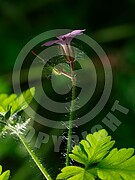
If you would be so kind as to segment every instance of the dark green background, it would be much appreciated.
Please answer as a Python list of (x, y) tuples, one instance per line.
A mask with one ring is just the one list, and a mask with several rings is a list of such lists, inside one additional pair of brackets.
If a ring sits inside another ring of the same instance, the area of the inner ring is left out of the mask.
[[(67, 0), (49, 0), (27, 1), (25, 0), (21, 1), (13, 0), (15, 1), (0, 0), (0, 63), (1, 61), (0, 70), (0, 93), (12, 93), (12, 83), (11, 79), (13, 66), (18, 55), (21, 50), (26, 43), (39, 34), (46, 31), (54, 29), (86, 29), (86, 34), (93, 38), (100, 44), (107, 54), (110, 60), (112, 66), (114, 82), (112, 92), (109, 100), (106, 106), (100, 114), (92, 121), (80, 127), (75, 129), (75, 131), (82, 139), (81, 132), (85, 131), (90, 132), (94, 124), (101, 124), (111, 134), (113, 138), (117, 140), (116, 145), (118, 148), (127, 147), (135, 147), (135, 98), (135, 18), (135, 0), (123, 0), (115, 1), (100, 0), (102, 1), (82, 0), (75, 1)], [(0, 164), (3, 165), (3, 170), (10, 169), (11, 171), (11, 179), (16, 180), (26, 180), (30, 179), (34, 180), (43, 179), (41, 174), (20, 144), (17, 138), (13, 137), (8, 138), (7, 135), (5, 138), (1, 138), (0, 149)], [(50, 139), (48, 144), (43, 144), (40, 149), (35, 149), (36, 153), (54, 178), (59, 171), (59, 168), (63, 167), (65, 159), (63, 154), (64, 142), (60, 153), (54, 153), (51, 135), (60, 135), (64, 132), (53, 129), (43, 127), (37, 123), (33, 123), (36, 130), (36, 134), (31, 145), (32, 147), (39, 132), (39, 131), (50, 134)], [(128, 115), (124, 115), (120, 113), (115, 114), (122, 123), (114, 133), (111, 130), (101, 123), (101, 121), (110, 110), (116, 98), (118, 99), (123, 106), (129, 109)], [(27, 79), (22, 82), (22, 88), (26, 89)], [(92, 53), (93, 61), (96, 61), (94, 57)], [(24, 69), (28, 67), (25, 65)]]

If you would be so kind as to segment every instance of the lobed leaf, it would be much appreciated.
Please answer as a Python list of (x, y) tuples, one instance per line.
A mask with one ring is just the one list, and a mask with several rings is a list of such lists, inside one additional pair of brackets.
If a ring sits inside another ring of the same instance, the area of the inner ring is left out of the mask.
[(10, 96), (5, 99), (2, 103), (2, 106), (6, 111), (9, 110), (9, 107), (12, 102), (16, 99), (17, 95), (15, 94), (11, 94)]
[(18, 111), (23, 110), (28, 107), (28, 106), (33, 98), (33, 97), (35, 93), (35, 88), (33, 87), (29, 89), (25, 92), (23, 92), (18, 98), (16, 94), (12, 94), (9, 96), (6, 94), (1, 94), (0, 97), (0, 113), (2, 114), (5, 113), (3, 114), (7, 113), (11, 108), (11, 114), (12, 114)]
[(98, 170), (97, 171), (98, 177), (105, 180), (109, 179), (110, 180), (115, 180), (113, 179), (122, 180), (131, 180), (135, 179), (135, 155), (133, 156), (132, 156), (134, 153), (134, 149), (132, 148), (126, 149), (124, 148), (119, 150), (115, 148), (115, 149), (112, 150), (107, 157), (102, 160), (97, 166)]
[[(0, 130), (0, 136), (6, 131), (7, 131), (6, 125), (10, 123), (10, 125), (16, 125), (16, 124), (21, 122), (25, 120), (22, 118), (21, 117), (22, 114), (24, 109), (27, 108), (33, 97), (35, 93), (35, 88), (33, 87), (24, 92), (23, 92), (18, 98), (16, 94), (12, 94), (9, 96), (6, 95), (8, 94), (4, 94), (0, 95), (0, 125), (1, 123)], [(23, 125), (25, 124), (22, 124), (22, 129), (24, 128)]]
[(90, 170), (86, 170), (83, 168), (75, 166), (68, 166), (62, 169), (62, 173), (59, 174), (56, 179), (57, 180), (65, 179), (70, 180), (95, 180), (94, 176), (91, 172)]
[(108, 134), (106, 130), (103, 129), (99, 131), (92, 134), (87, 135), (86, 140), (82, 140), (80, 143), (80, 145), (77, 145), (73, 148), (72, 153), (71, 155), (70, 153), (70, 158), (80, 163), (85, 165), (87, 167), (94, 163), (97, 163), (101, 161), (112, 147), (114, 145), (115, 141), (111, 141), (111, 138)]
[(35, 93), (35, 88), (34, 87), (29, 89), (25, 92), (22, 93), (24, 94), (22, 94), (14, 101), (9, 105), (12, 107), (11, 110), (12, 114), (19, 111), (23, 110), (28, 107), (28, 106), (32, 100)]
[(106, 131), (107, 130), (101, 130), (93, 134), (91, 134), (87, 135), (86, 140), (81, 140), (80, 145), (76, 145), (73, 149), (72, 154), (70, 154), (70, 158), (71, 158), (80, 163), (86, 166), (82, 167), (74, 166), (68, 166), (62, 169), (62, 172), (57, 176), (57, 180), (65, 179), (70, 180), (94, 180), (98, 178), (98, 179), (105, 180), (134, 180), (135, 178), (135, 160), (134, 149), (132, 148), (127, 148), (129, 149), (124, 148), (119, 150), (115, 148), (108, 152), (110, 150), (114, 143), (114, 141), (111, 141), (111, 138)]

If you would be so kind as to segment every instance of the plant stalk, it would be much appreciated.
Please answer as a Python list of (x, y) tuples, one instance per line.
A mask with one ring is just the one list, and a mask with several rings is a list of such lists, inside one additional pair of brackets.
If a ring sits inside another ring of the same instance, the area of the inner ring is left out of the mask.
[(71, 78), (72, 86), (72, 96), (70, 110), (69, 126), (68, 135), (66, 154), (66, 166), (69, 166), (70, 161), (69, 159), (69, 155), (71, 148), (72, 133), (73, 122), (74, 110), (74, 106), (75, 100), (74, 102), (75, 96), (75, 87), (76, 81), (74, 77), (74, 71), (73, 64), (71, 64), (71, 72), (72, 80)]
[(24, 146), (31, 157), (37, 166), (40, 170), (41, 172), (47, 180), (52, 180), (52, 179), (46, 170), (43, 166), (38, 158), (28, 144), (25, 139), (20, 133), (16, 132), (16, 129), (13, 127), (8, 127), (8, 129), (9, 129), (16, 134)]

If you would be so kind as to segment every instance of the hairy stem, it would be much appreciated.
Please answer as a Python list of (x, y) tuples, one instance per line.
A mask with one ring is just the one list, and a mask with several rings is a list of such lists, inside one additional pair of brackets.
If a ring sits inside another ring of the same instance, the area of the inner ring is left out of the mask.
[(46, 170), (43, 166), (38, 158), (28, 144), (25, 139), (20, 133), (16, 132), (16, 129), (13, 127), (8, 127), (8, 129), (9, 129), (14, 132), (15, 132), (15, 133), (19, 138), (22, 143), (33, 160), (38, 168), (39, 168), (41, 172), (47, 180), (52, 180), (52, 179)]
[(47, 180), (52, 180), (50, 176), (45, 169), (41, 163), (38, 158), (31, 149), (30, 147), (25, 140), (25, 139), (22, 135), (18, 134), (18, 136), (21, 141), (25, 147), (31, 157), (42, 173)]
[(75, 87), (76, 81), (74, 77), (74, 69), (72, 69), (73, 66), (71, 66), (72, 82), (72, 96), (70, 110), (69, 126), (68, 135), (67, 147), (66, 158), (66, 166), (69, 166), (69, 161), (70, 163), (69, 159), (69, 155), (71, 147), (72, 133), (73, 120), (74, 110), (74, 106), (75, 92)]

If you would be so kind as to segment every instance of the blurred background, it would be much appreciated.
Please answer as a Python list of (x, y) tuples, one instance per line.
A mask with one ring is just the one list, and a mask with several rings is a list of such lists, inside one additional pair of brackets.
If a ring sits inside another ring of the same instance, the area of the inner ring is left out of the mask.
[[(84, 125), (74, 129), (74, 133), (78, 135), (81, 140), (82, 136), (81, 133), (85, 131), (90, 133), (93, 126), (100, 123), (112, 136), (116, 141), (116, 145), (118, 148), (127, 147), (135, 147), (135, 84), (135, 4), (134, 0), (128, 0), (111, 1), (103, 0), (99, 1), (89, 0), (80, 0), (76, 1), (66, 0), (46, 0), (30, 1), (4, 0), (6, 1), (0, 1), (0, 57), (1, 61), (0, 70), (0, 93), (13, 93), (12, 82), (12, 72), (14, 64), (19, 53), (25, 44), (40, 33), (54, 29), (86, 29), (86, 34), (93, 38), (96, 42), (97, 41), (107, 54), (111, 63), (113, 72), (113, 87), (109, 101), (103, 110), (95, 119)], [(44, 179), (42, 175), (29, 157), (29, 156), (19, 142), (16, 137), (5, 137), (0, 139), (0, 163), (3, 167), (4, 170), (9, 169), (11, 170), (11, 179), (16, 180), (26, 180), (31, 179), (33, 180)], [(65, 159), (64, 155), (65, 143), (63, 142), (60, 148), (60, 152), (54, 152), (54, 143), (51, 135), (59, 136), (64, 134), (64, 130), (58, 130), (45, 127), (33, 121), (33, 125), (36, 131), (36, 133), (33, 138), (31, 145), (40, 159), (44, 166), (46, 166), (54, 179), (59, 172), (60, 168), (64, 166)], [(120, 104), (129, 109), (128, 116), (121, 113), (116, 113), (118, 119), (123, 123), (113, 132), (101, 122), (102, 120), (110, 110), (113, 104), (116, 99), (120, 101)], [(39, 132), (43, 132), (49, 134), (49, 142), (46, 144), (42, 144), (41, 148), (34, 148), (33, 145), (37, 138)], [(26, 63), (22, 70), (22, 80), (21, 85), (23, 90), (27, 89), (27, 79), (25, 73), (28, 68)], [(97, 58), (92, 51), (91, 56), (100, 73), (100, 64), (99, 67)], [(102, 74), (101, 76), (99, 84), (103, 84)], [(36, 50), (40, 53), (40, 45)], [(100, 87), (97, 93), (100, 97)], [(34, 58), (32, 55), (27, 60)], [(88, 78), (84, 83), (88, 84)], [(91, 106), (94, 106), (94, 102), (91, 102)], [(89, 105), (85, 108), (89, 111)], [(36, 107), (39, 112), (40, 108)], [(47, 83), (50, 80), (46, 79)], [(45, 111), (41, 109), (42, 113)]]

